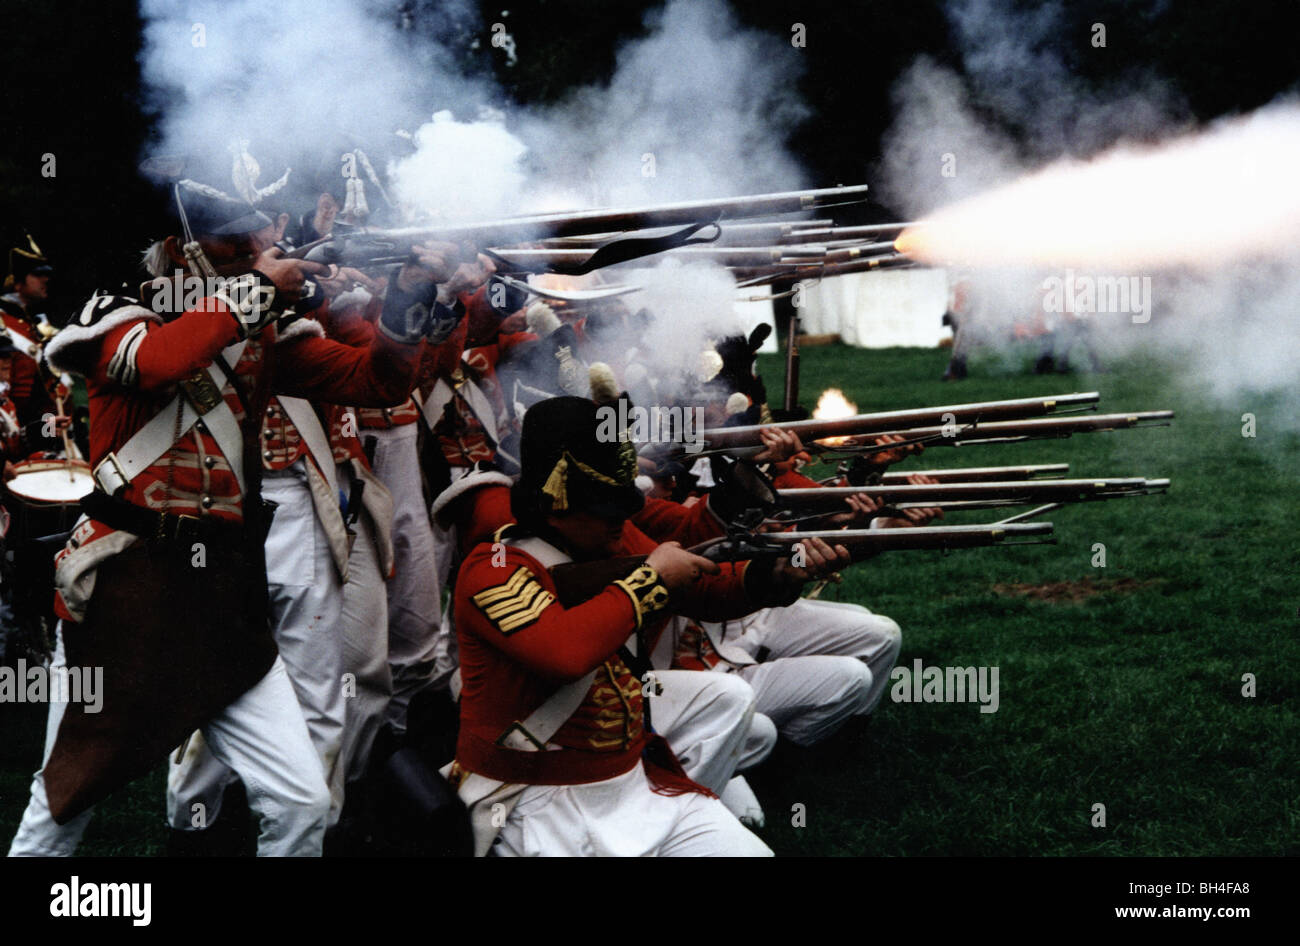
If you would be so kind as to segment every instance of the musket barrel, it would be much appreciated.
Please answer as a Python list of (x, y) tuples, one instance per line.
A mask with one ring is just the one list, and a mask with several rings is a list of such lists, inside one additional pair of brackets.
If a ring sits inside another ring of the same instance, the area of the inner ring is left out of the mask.
[[(833, 222), (829, 220), (748, 223), (719, 223), (719, 237), (708, 245), (715, 246), (761, 246), (792, 243), (821, 242), (804, 239), (800, 228), (812, 226), (825, 229), (829, 233)], [(604, 233), (564, 237), (551, 237), (542, 241), (545, 245), (565, 248), (574, 247), (595, 247), (601, 243), (624, 237), (657, 238), (671, 235), (678, 227), (659, 227), (632, 232), (610, 231)]]
[(915, 502), (922, 506), (957, 500), (1014, 500), (1071, 502), (1123, 494), (1138, 494), (1147, 490), (1152, 482), (1140, 477), (1131, 478), (1032, 480), (886, 485), (858, 487), (836, 487), (785, 489), (777, 490), (777, 504), (786, 509), (841, 511), (846, 509), (845, 500), (852, 495), (866, 495), (886, 503)]
[(999, 525), (941, 526), (869, 530), (819, 530), (769, 533), (763, 537), (784, 545), (794, 545), (817, 537), (830, 545), (844, 545), (851, 555), (888, 551), (968, 548), (994, 545), (1013, 537), (1043, 536), (1053, 534), (1053, 524), (1048, 522)]
[(839, 227), (833, 226), (816, 226), (810, 221), (799, 225), (800, 229), (793, 232), (792, 239), (804, 239), (819, 242), (826, 242), (836, 240), (846, 240), (876, 237), (883, 233), (899, 232), (908, 227), (917, 225), (912, 223), (871, 224), (867, 225)]
[(1083, 392), (1043, 397), (1014, 399), (872, 413), (837, 419), (814, 419), (777, 424), (705, 429), (702, 434), (707, 448), (742, 446), (755, 446), (762, 443), (760, 432), (767, 427), (776, 426), (796, 433), (807, 442), (823, 438), (900, 432), (899, 428), (938, 422), (942, 424), (960, 424), (989, 417), (1012, 418), (1032, 417), (1051, 413), (1059, 408), (1093, 405), (1101, 398), (1099, 392)]
[[(825, 247), (808, 245), (759, 247), (718, 247), (709, 245), (682, 247), (660, 251), (652, 256), (707, 261), (727, 266), (762, 267), (772, 264), (806, 265), (817, 259), (830, 258), (832, 254)], [(585, 262), (592, 255), (593, 250), (566, 248), (511, 248), (493, 247), (490, 251), (506, 261), (530, 268), (555, 265), (573, 265)], [(623, 264), (628, 266), (645, 265), (642, 257)]]
[(853, 260), (846, 262), (829, 264), (819, 273), (813, 274), (823, 278), (852, 274), (890, 268), (904, 268), (916, 265), (916, 261), (896, 252), (884, 254)]
[(967, 467), (910, 471), (906, 472), (887, 472), (882, 475), (883, 484), (902, 484), (907, 482), (907, 478), (912, 475), (921, 475), (943, 482), (1007, 481), (1052, 476), (1069, 472), (1068, 463), (1017, 466)]
[(796, 281), (804, 279), (818, 279), (871, 271), (887, 268), (902, 268), (916, 265), (916, 261), (896, 252), (883, 252), (877, 255), (853, 258), (844, 254), (844, 247), (838, 250), (828, 249), (826, 257), (814, 260), (790, 258), (760, 266), (740, 267), (734, 274), (741, 282), (741, 287), (757, 286), (779, 281)]
[[(481, 247), (500, 246), (554, 237), (583, 235), (611, 231), (625, 231), (805, 211), (831, 205), (863, 202), (868, 186), (858, 185), (682, 202), (622, 209), (593, 210), (511, 217), (492, 221), (477, 221), (383, 230), (359, 228), (339, 234), (331, 262), (363, 256), (375, 248), (386, 248), (403, 257), (414, 243), (433, 241), (468, 243)], [(290, 258), (302, 258), (300, 251), (289, 253)]]
[(1037, 535), (1050, 534), (1054, 528), (1051, 522), (1025, 524), (1008, 529), (993, 524), (954, 526), (933, 526), (892, 529), (881, 529), (805, 530), (767, 533), (763, 534), (763, 539), (786, 545), (791, 545), (812, 539), (820, 539), (830, 544), (870, 540), (886, 535), (908, 535), (919, 539), (987, 535), (991, 533), (1000, 533), (994, 538), (1002, 538), (1009, 535)]
[[(1037, 439), (1069, 436), (1074, 433), (1133, 428), (1148, 422), (1169, 421), (1175, 416), (1173, 411), (1149, 411), (1132, 413), (1092, 414), (1084, 416), (1050, 417), (996, 421), (965, 426), (935, 425), (905, 427), (900, 425), (894, 429), (852, 436), (847, 444), (859, 448), (872, 445), (866, 443), (866, 437), (896, 435), (916, 439), (925, 439), (928, 444), (939, 446), (1021, 439)], [(1153, 424), (1161, 427), (1168, 424)]]

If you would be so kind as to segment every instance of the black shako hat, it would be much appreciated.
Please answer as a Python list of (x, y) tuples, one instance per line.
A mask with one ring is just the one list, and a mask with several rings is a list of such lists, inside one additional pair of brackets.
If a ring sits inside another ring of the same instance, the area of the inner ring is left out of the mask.
[(8, 256), (9, 271), (6, 283), (6, 289), (29, 274), (48, 275), (53, 274), (53, 268), (30, 234), (25, 234), (27, 246), (17, 246), (10, 248)]
[(590, 399), (566, 396), (547, 399), (532, 406), (524, 416), (520, 444), (521, 474), (512, 491), (512, 511), (521, 524), (536, 524), (548, 514), (578, 511), (606, 518), (626, 519), (643, 509), (644, 497), (635, 484), (638, 463), (635, 449), (620, 427), (616, 409), (599, 408)]
[(192, 231), (196, 235), (219, 236), (236, 236), (263, 229), (273, 223), (269, 217), (245, 201), (231, 196), (217, 189), (186, 178), (176, 183), (176, 196)]

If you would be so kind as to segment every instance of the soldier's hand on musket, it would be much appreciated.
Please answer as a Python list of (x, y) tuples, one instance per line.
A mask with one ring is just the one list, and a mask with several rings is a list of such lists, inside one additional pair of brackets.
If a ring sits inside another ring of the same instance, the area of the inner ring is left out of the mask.
[(656, 570), (664, 583), (671, 591), (690, 587), (705, 574), (718, 574), (720, 569), (717, 563), (682, 548), (679, 542), (671, 541), (659, 545), (647, 558), (646, 563)]
[(882, 505), (881, 501), (864, 492), (851, 495), (845, 498), (850, 511), (835, 514), (829, 518), (830, 523), (836, 526), (851, 527), (863, 527), (868, 526)]
[[(880, 528), (898, 528), (919, 527), (927, 525), (934, 519), (943, 518), (944, 514), (942, 507), (921, 507), (902, 510), (902, 517), (893, 517), (880, 520)], [(939, 483), (937, 479), (921, 474), (910, 474), (907, 478), (907, 482), (912, 485), (933, 485)]]
[(401, 269), (397, 278), (397, 285), (403, 292), (411, 293), (422, 287), (432, 283), (443, 284), (450, 280), (461, 262), (461, 250), (457, 244), (446, 242), (430, 242), (423, 244), (417, 244), (412, 247), (411, 257)]
[(296, 259), (286, 259), (284, 251), (278, 247), (272, 246), (258, 256), (253, 267), (274, 285), (277, 299), (275, 307), (282, 308), (298, 299), (308, 276), (329, 275), (330, 268), (326, 264)]
[[(873, 465), (883, 468), (901, 461), (908, 455), (922, 452), (925, 447), (921, 444), (909, 444), (904, 446), (879, 451), (869, 455)], [(887, 448), (890, 444), (898, 443), (906, 439), (901, 433), (892, 435), (882, 435), (874, 438), (874, 445)]]
[(376, 280), (359, 270), (351, 267), (343, 267), (331, 266), (329, 273), (316, 279), (327, 298), (332, 299), (358, 285), (364, 288), (373, 295), (381, 295), (385, 287), (382, 280)]
[(804, 448), (796, 432), (778, 427), (767, 427), (760, 430), (759, 434), (765, 449), (753, 458), (757, 462), (772, 462), (778, 464), (784, 464), (793, 461), (797, 464), (810, 462), (811, 458)]
[(802, 542), (794, 549), (791, 557), (780, 559), (773, 571), (773, 578), (785, 586), (798, 585), (827, 577), (851, 564), (852, 560), (849, 551), (842, 545), (831, 546), (821, 539), (811, 538)]
[(495, 265), (491, 259), (483, 254), (477, 254), (477, 258), (473, 261), (460, 264), (446, 283), (445, 288), (453, 295), (458, 296), (463, 293), (477, 291), (496, 271)]
[[(923, 526), (935, 519), (940, 519), (944, 517), (944, 510), (940, 507), (922, 507), (905, 510), (904, 514), (913, 526)], [(938, 479), (922, 474), (910, 474), (907, 478), (908, 483), (914, 485), (933, 485), (938, 483)]]

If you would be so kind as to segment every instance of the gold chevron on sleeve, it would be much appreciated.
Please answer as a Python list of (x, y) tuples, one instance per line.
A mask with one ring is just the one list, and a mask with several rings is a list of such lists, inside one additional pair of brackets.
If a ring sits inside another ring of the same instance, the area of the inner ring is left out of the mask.
[(520, 567), (505, 582), (485, 589), (472, 596), (473, 602), (482, 609), (494, 602), (516, 595), (524, 584), (531, 580), (535, 581), (534, 575), (526, 568)]
[(476, 593), (471, 599), (484, 615), (504, 634), (510, 634), (536, 620), (545, 608), (555, 600), (554, 595), (542, 588), (531, 571), (521, 566), (504, 582)]
[(541, 591), (534, 602), (524, 610), (513, 613), (498, 620), (496, 624), (503, 634), (509, 634), (537, 620), (548, 606), (556, 600), (550, 592)]

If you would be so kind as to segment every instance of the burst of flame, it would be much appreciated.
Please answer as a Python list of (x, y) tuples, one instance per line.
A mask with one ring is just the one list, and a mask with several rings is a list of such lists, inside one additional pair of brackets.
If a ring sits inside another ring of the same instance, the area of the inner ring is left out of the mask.
[[(812, 414), (813, 419), (835, 419), (853, 416), (858, 413), (857, 405), (847, 399), (842, 391), (837, 388), (829, 388), (822, 393)], [(821, 438), (818, 442), (824, 445), (832, 446), (848, 442), (852, 438), (846, 436)]]
[(1065, 161), (927, 216), (924, 228), (909, 228), (899, 235), (894, 248), (915, 260), (937, 264), (1080, 266), (1110, 267), (1215, 266), (1241, 259), (1292, 252), (1300, 235), (1300, 189), (1293, 184), (1300, 155), (1300, 108), (1273, 108), (1150, 148), (1119, 147), (1087, 161)]

